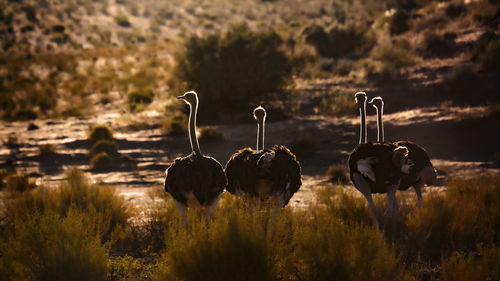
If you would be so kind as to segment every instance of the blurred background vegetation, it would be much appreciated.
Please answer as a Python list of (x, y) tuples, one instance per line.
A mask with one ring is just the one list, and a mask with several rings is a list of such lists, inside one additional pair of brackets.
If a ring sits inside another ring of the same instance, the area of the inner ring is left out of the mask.
[[(189, 0), (157, 1), (102, 0), (12, 1), (3, 0), (0, 12), (0, 102), (1, 118), (5, 120), (28, 120), (42, 117), (83, 116), (94, 113), (101, 106), (120, 101), (124, 113), (145, 111), (156, 101), (164, 106), (169, 103), (168, 99), (189, 90), (197, 90), (202, 98), (201, 114), (204, 122), (218, 122), (232, 115), (237, 121), (241, 114), (256, 105), (266, 103), (275, 116), (286, 118), (293, 115), (297, 96), (294, 90), (297, 79), (348, 77), (355, 82), (386, 81), (406, 78), (411, 68), (417, 68), (433, 58), (462, 57), (460, 64), (447, 70), (442, 89), (459, 102), (474, 103), (466, 97), (467, 90), (489, 83), (496, 87), (496, 79), (489, 78), (492, 72), (497, 73), (500, 59), (499, 18), (499, 2), (492, 0), (467, 1), (399, 0), (384, 1), (376, 0), (352, 1), (335, 0), (293, 1), (231, 1), (225, 0), (207, 1)], [(484, 94), (477, 103), (498, 102), (498, 95)], [(455, 93), (454, 82), (465, 79), (469, 86)], [(322, 102), (321, 108), (343, 100), (336, 97)], [(178, 115), (180, 108), (163, 108), (171, 116)], [(348, 111), (339, 106), (341, 115)], [(465, 66), (469, 72), (459, 70)], [(333, 113), (321, 109), (324, 114)]]

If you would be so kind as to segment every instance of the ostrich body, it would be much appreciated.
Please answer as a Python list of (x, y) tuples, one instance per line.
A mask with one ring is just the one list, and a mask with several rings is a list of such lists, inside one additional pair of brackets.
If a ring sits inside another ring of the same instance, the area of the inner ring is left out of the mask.
[[(427, 153), (424, 148), (410, 141), (398, 141), (393, 144), (399, 146), (403, 146), (408, 148), (408, 157), (407, 157), (412, 164), (409, 174), (402, 177), (399, 187), (399, 190), (406, 190), (413, 186), (419, 201), (422, 199), (422, 187), (425, 185), (434, 185), (436, 181), (437, 175), (436, 171), (433, 166)], [(384, 103), (381, 97), (375, 97), (368, 103), (376, 109), (377, 113), (377, 122), (378, 134), (377, 141), (382, 143), (384, 143), (383, 109)]]
[(165, 191), (172, 195), (175, 205), (181, 214), (187, 229), (187, 206), (198, 206), (207, 207), (206, 218), (207, 222), (215, 207), (227, 183), (226, 177), (221, 165), (216, 159), (201, 154), (196, 134), (196, 118), (198, 103), (198, 99), (197, 95), (193, 90), (178, 97), (190, 105), (189, 126), (189, 134), (192, 151), (190, 155), (180, 158), (175, 159), (175, 161), (166, 171), (166, 176), (164, 184)]
[(409, 173), (410, 168), (406, 158), (408, 151), (407, 147), (386, 143), (366, 143), (366, 124), (363, 122), (366, 118), (366, 94), (362, 92), (358, 92), (355, 97), (357, 103), (360, 111), (360, 117), (361, 121), (360, 128), (360, 142), (354, 149), (350, 155), (348, 160), (351, 180), (356, 188), (363, 194), (367, 201), (370, 209), (370, 216), (375, 227), (378, 228), (379, 224), (376, 216), (376, 212), (371, 193), (388, 193), (388, 200), (387, 213), (392, 216), (393, 212), (397, 205), (395, 195), (396, 191), (399, 187), (402, 175)]
[(276, 205), (277, 209), (286, 206), (293, 195), (301, 186), (301, 171), (300, 166), (294, 154), (286, 147), (282, 145), (276, 145), (269, 149), (264, 150), (264, 130), (266, 114), (265, 109), (259, 106), (254, 110), (253, 115), (258, 124), (257, 137), (257, 149), (245, 148), (240, 150), (231, 156), (226, 165), (225, 170), (228, 180), (228, 185), (226, 189), (231, 193), (240, 196), (247, 196), (253, 198), (267, 199), (272, 198), (276, 200)]

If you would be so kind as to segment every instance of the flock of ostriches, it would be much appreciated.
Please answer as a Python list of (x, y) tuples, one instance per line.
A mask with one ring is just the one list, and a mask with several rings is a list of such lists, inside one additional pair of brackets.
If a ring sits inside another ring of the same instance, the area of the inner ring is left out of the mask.
[[(301, 187), (301, 168), (294, 154), (284, 145), (277, 145), (265, 150), (264, 141), (266, 110), (260, 106), (254, 109), (253, 115), (258, 124), (256, 149), (244, 148), (236, 152), (229, 160), (224, 168), (217, 160), (201, 153), (196, 134), (196, 117), (198, 105), (198, 96), (193, 90), (178, 97), (190, 106), (189, 123), (189, 136), (193, 153), (185, 157), (179, 158), (166, 170), (165, 191), (171, 194), (176, 207), (180, 213), (187, 229), (187, 207), (201, 206), (206, 208), (206, 219), (207, 223), (224, 190), (247, 199), (268, 200), (275, 205), (275, 218), (280, 208), (285, 207), (293, 195)], [(413, 186), (419, 202), (422, 198), (421, 189), (424, 185), (431, 185), (435, 183), (437, 175), (425, 150), (417, 144), (408, 141), (384, 142), (384, 134), (382, 118), (383, 112), (383, 98), (375, 97), (368, 103), (377, 109), (377, 119), (378, 135), (377, 142), (367, 142), (366, 129), (366, 93), (358, 92), (354, 97), (360, 111), (360, 141), (350, 155), (348, 161), (351, 179), (355, 186), (364, 196), (368, 202), (371, 218), (375, 227), (379, 226), (371, 193), (388, 193), (387, 215), (392, 216), (397, 207), (395, 194), (397, 190), (405, 190)]]

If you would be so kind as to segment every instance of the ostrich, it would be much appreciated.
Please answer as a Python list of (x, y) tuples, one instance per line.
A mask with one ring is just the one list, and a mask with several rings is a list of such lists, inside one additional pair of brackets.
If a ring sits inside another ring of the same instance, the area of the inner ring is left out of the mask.
[(245, 148), (240, 150), (230, 157), (226, 165), (225, 169), (228, 180), (228, 185), (226, 189), (231, 193), (240, 196), (245, 196), (263, 199), (272, 198), (276, 201), (275, 215), (279, 209), (286, 206), (293, 195), (301, 186), (301, 168), (294, 154), (286, 147), (282, 145), (276, 145), (269, 149), (264, 150), (264, 131), (266, 112), (264, 108), (260, 106), (253, 110), (253, 116), (257, 122), (258, 126), (257, 133), (257, 149)]
[[(400, 183), (399, 190), (406, 190), (412, 186), (416, 192), (419, 203), (422, 199), (422, 187), (425, 185), (434, 185), (436, 181), (437, 175), (436, 171), (433, 166), (427, 153), (424, 148), (410, 141), (398, 141), (394, 143), (397, 146), (403, 146), (408, 148), (408, 159), (413, 165), (408, 175), (402, 177)], [(384, 103), (381, 97), (375, 97), (368, 103), (376, 109), (377, 113), (377, 124), (378, 132), (377, 141), (383, 143), (384, 141), (384, 129), (382, 115), (383, 117), (383, 109)]]
[(175, 159), (175, 161), (166, 171), (166, 176), (164, 184), (165, 191), (171, 194), (175, 205), (181, 214), (185, 224), (186, 229), (188, 228), (187, 215), (187, 206), (201, 206), (206, 208), (206, 223), (207, 223), (227, 183), (227, 180), (221, 164), (215, 159), (208, 156), (202, 155), (196, 135), (196, 119), (198, 104), (198, 99), (197, 94), (192, 90), (177, 98), (185, 101), (190, 106), (189, 123), (189, 135), (192, 151), (190, 155), (180, 158)]
[(376, 212), (371, 193), (388, 193), (388, 198), (387, 212), (391, 217), (396, 206), (397, 207), (395, 193), (399, 186), (402, 175), (409, 173), (410, 166), (407, 162), (408, 149), (403, 146), (397, 146), (393, 144), (383, 143), (366, 143), (366, 125), (364, 121), (366, 118), (366, 94), (363, 92), (359, 92), (354, 96), (360, 111), (360, 142), (351, 153), (348, 160), (351, 180), (354, 184), (355, 188), (359, 190), (367, 200), (370, 211), (370, 217), (375, 227), (379, 229), (379, 224), (376, 216)]

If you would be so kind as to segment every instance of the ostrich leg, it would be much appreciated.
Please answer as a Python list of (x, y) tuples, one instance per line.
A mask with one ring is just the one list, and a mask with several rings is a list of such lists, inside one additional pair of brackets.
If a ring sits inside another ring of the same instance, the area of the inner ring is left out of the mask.
[(370, 211), (370, 217), (376, 229), (379, 229), (379, 223), (376, 217), (376, 211), (372, 197), (371, 190), (369, 184), (362, 175), (358, 173), (354, 173), (353, 178), (356, 184), (356, 186), (364, 196), (367, 200)]

